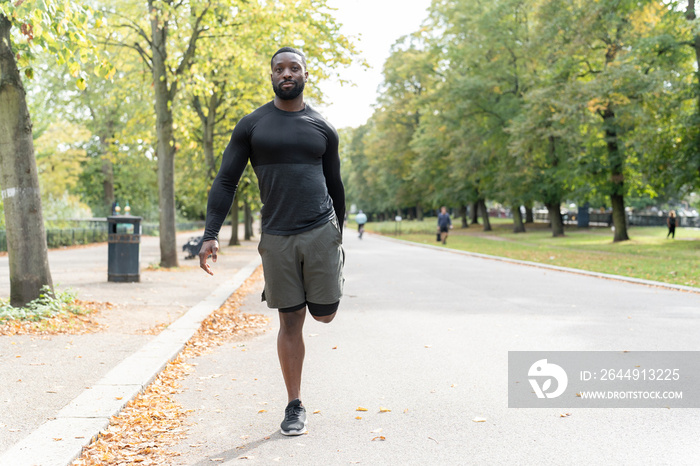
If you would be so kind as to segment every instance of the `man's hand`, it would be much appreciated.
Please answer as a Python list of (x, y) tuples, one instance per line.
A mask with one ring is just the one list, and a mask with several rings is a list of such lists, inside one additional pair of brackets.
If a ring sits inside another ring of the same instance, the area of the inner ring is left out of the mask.
[(202, 245), (199, 254), (200, 263), (200, 267), (206, 272), (211, 275), (213, 274), (207, 260), (211, 254), (213, 263), (217, 261), (217, 253), (219, 249), (219, 244), (217, 240), (206, 240)]

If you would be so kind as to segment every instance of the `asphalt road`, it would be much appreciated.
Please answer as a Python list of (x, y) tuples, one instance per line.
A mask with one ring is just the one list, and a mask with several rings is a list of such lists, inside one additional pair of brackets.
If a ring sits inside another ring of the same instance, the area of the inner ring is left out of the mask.
[(267, 309), (255, 291), (248, 299), (244, 310), (274, 317), (268, 333), (219, 347), (213, 353), (196, 358), (196, 372), (185, 379), (178, 401), (191, 410), (189, 436), (176, 446), (180, 465), (238, 464), (242, 458), (254, 464), (627, 464), (697, 464), (700, 460), (700, 409), (523, 409), (507, 408), (507, 351), (522, 350), (700, 350), (700, 295), (506, 263), (398, 243), (369, 235), (360, 241), (350, 230), (346, 235), (345, 295), (336, 319), (326, 326), (307, 318), (305, 329), (306, 355), (301, 395), (309, 416), (309, 434), (298, 437), (283, 437), (278, 432), (287, 400), (275, 348), (277, 326), (276, 312)]

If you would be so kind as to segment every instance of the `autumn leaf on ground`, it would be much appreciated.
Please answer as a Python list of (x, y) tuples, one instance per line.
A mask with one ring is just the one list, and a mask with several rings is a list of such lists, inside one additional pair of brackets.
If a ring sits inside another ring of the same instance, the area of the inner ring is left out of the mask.
[(486, 422), (486, 418), (480, 417), (475, 417), (475, 418), (471, 420), (474, 422)]
[(384, 407), (380, 407), (379, 410), (380, 414), (381, 413), (391, 412), (391, 409)]
[(360, 420), (363, 418), (360, 416), (356, 416), (355, 418), (356, 420)]
[(258, 414), (267, 412), (267, 410), (263, 409), (262, 409), (258, 411)]
[(381, 433), (383, 429), (381, 428), (376, 429), (369, 432), (371, 433)]
[(313, 411), (313, 414), (320, 414), (321, 412), (320, 410), (317, 410)]
[(568, 417), (572, 414), (570, 413), (562, 413), (561, 412), (560, 417)]
[(356, 408), (356, 411), (368, 411), (368, 409), (363, 407), (360, 407)]
[[(213, 312), (202, 322), (201, 326), (179, 355), (167, 365), (152, 383), (117, 415), (110, 419), (110, 426), (89, 445), (83, 448), (82, 455), (71, 464), (75, 466), (113, 466), (131, 464), (168, 465), (173, 463), (172, 458), (180, 454), (166, 448), (186, 437), (185, 417), (193, 410), (185, 409), (172, 400), (172, 396), (180, 391), (179, 381), (192, 372), (194, 364), (187, 361), (206, 353), (225, 342), (243, 335), (257, 334), (264, 330), (270, 319), (261, 315), (253, 315), (240, 312), (241, 303), (257, 281), (262, 279), (262, 269), (258, 268), (250, 278), (217, 310)], [(210, 461), (225, 461), (221, 456)], [(222, 376), (214, 373), (210, 378)]]
[(379, 441), (384, 441), (386, 440), (384, 436), (379, 436), (372, 438), (372, 441), (378, 440)]

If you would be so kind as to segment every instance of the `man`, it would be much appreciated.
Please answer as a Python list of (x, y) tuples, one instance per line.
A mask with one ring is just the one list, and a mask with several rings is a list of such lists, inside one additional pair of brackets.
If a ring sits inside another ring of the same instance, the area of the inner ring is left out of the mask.
[(304, 54), (294, 48), (282, 47), (271, 58), (271, 79), (275, 99), (243, 118), (235, 127), (230, 141), (224, 152), (221, 167), (209, 194), (205, 234), (200, 256), (200, 265), (207, 273), (213, 274), (207, 260), (210, 255), (215, 263), (219, 246), (216, 237), (231, 205), (241, 175), (249, 159), (257, 175), (263, 207), (261, 213), (262, 234), (258, 249), (262, 257), (265, 285), (262, 298), (270, 307), (279, 309), (280, 327), (277, 343), (278, 353), (289, 401), (281, 427), (283, 435), (299, 435), (306, 432), (306, 413), (300, 399), (301, 374), (305, 350), (302, 332), (307, 307), (314, 320), (327, 323), (334, 319), (342, 294), (344, 253), (342, 247), (342, 220), (345, 214), (344, 188), (340, 177), (339, 140), (336, 130), (304, 101), (303, 92), (308, 76)]
[(440, 210), (440, 214), (438, 216), (438, 227), (442, 244), (446, 244), (446, 240), (448, 236), (449, 229), (453, 228), (452, 227), (452, 223), (446, 207), (442, 206)]
[(355, 220), (358, 225), (358, 236), (361, 240), (363, 235), (364, 230), (364, 226), (367, 222), (367, 218), (366, 214), (364, 214), (362, 210), (359, 210), (358, 214), (356, 215)]

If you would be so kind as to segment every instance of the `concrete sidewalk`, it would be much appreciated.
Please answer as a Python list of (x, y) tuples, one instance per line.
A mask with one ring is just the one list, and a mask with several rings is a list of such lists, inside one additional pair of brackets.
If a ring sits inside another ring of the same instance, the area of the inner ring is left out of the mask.
[[(173, 271), (149, 270), (147, 266), (158, 263), (159, 254), (158, 237), (143, 237), (141, 247), (141, 283), (107, 283), (107, 243), (75, 248), (49, 251), (49, 260), (54, 283), (59, 290), (70, 288), (77, 290), (79, 299), (113, 303), (112, 308), (101, 312), (97, 320), (106, 327), (98, 333), (79, 335), (23, 336), (0, 336), (0, 464), (24, 464), (10, 461), (7, 454), (14, 454), (20, 445), (49, 420), (74, 415), (81, 409), (99, 413), (85, 415), (87, 426), (120, 408), (112, 402), (124, 393), (103, 393), (96, 398), (90, 389), (102, 384), (116, 367), (124, 368), (133, 379), (119, 377), (118, 384), (137, 385), (128, 389), (137, 393), (157, 372), (155, 366), (144, 370), (150, 364), (164, 364), (155, 360), (168, 356), (175, 345), (184, 343), (198, 326), (198, 322), (227, 298), (258, 264), (257, 241), (249, 241), (238, 247), (223, 247), (212, 278), (199, 269), (197, 259), (184, 260), (184, 253), (180, 253), (180, 268)], [(7, 297), (9, 293), (9, 270), (6, 257), (0, 257), (0, 296)], [(190, 232), (178, 234), (178, 252), (188, 238), (202, 232)], [(221, 237), (226, 240), (231, 236), (229, 228), (222, 231)], [(128, 370), (124, 360), (131, 360), (134, 370)], [(124, 405), (131, 398), (127, 393), (119, 404)], [(91, 439), (89, 434), (86, 439), (72, 439), (85, 444)], [(59, 458), (55, 462), (42, 464), (67, 464)], [(148, 359), (132, 359), (140, 354)], [(169, 325), (166, 335), (160, 330)]]

